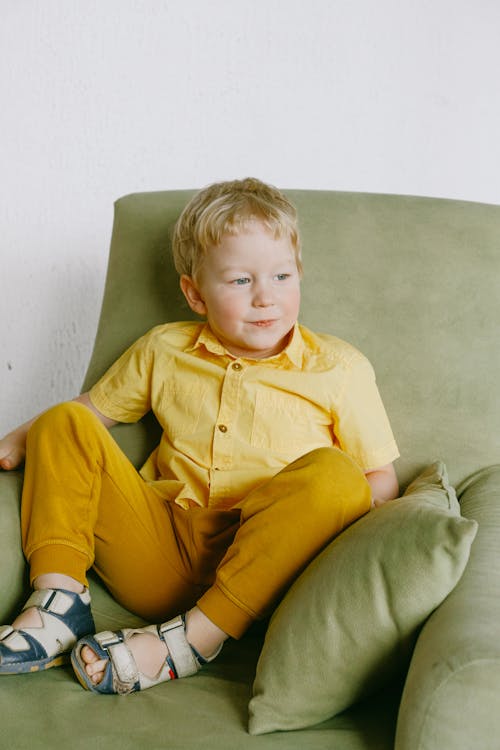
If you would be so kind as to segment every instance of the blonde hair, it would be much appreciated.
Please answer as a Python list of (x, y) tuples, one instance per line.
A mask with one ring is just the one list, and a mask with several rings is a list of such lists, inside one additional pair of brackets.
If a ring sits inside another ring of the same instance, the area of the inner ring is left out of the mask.
[(218, 246), (225, 234), (238, 234), (250, 222), (256, 220), (262, 222), (276, 238), (289, 237), (299, 272), (302, 273), (300, 236), (298, 230), (296, 209), (278, 189), (253, 178), (247, 178), (242, 180), (215, 183), (203, 189), (195, 195), (185, 207), (175, 225), (172, 240), (172, 249), (175, 267), (179, 275), (195, 276), (209, 248)]

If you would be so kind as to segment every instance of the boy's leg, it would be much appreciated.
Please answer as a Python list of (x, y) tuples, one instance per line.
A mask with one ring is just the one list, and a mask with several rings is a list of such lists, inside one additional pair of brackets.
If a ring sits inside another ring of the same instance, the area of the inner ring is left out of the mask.
[[(207, 587), (207, 583), (198, 581), (192, 570), (191, 528), (188, 522), (189, 513), (162, 498), (143, 480), (103, 426), (85, 406), (71, 402), (47, 411), (31, 428), (28, 439), (22, 510), (23, 549), (30, 565), (30, 581), (50, 573), (62, 573), (87, 586), (86, 571), (93, 565), (115, 598), (126, 607), (153, 622), (189, 608)], [(220, 518), (220, 531), (215, 534), (211, 550), (206, 551), (207, 565), (215, 569), (234, 534), (238, 512)]]
[[(63, 577), (86, 587), (86, 571), (93, 564), (116, 598), (127, 607), (149, 620), (161, 620), (188, 609), (214, 579), (216, 569), (238, 526), (240, 511), (223, 511), (211, 514), (196, 525), (200, 532), (197, 539), (193, 532), (190, 513), (163, 499), (143, 481), (100, 422), (86, 407), (76, 403), (67, 403), (46, 412), (33, 426), (28, 437), (27, 456), (22, 512), (23, 548), (30, 564), (32, 583)], [(50, 583), (51, 591), (39, 592), (27, 602), (28, 608), (17, 618), (14, 626), (0, 628), (0, 672), (24, 671), (55, 666), (70, 644), (72, 630), (77, 637), (92, 631), (88, 593), (84, 594), (85, 602), (77, 602), (79, 594), (60, 593), (58, 583)], [(85, 609), (84, 617), (73, 615), (76, 606)], [(65, 647), (61, 648), (60, 633), (65, 635)]]
[[(233, 512), (241, 515), (241, 525), (232, 525), (224, 542), (230, 541), (237, 527), (233, 541), (217, 569), (215, 581), (188, 616), (187, 629), (188, 642), (206, 657), (230, 635), (238, 638), (254, 620), (267, 614), (294, 579), (318, 552), (345, 527), (370, 509), (371, 491), (363, 473), (355, 463), (340, 451), (333, 449), (320, 449), (305, 456), (292, 464), (263, 486), (251, 493)], [(100, 692), (114, 691), (115, 669), (118, 665), (113, 662), (113, 680), (108, 657), (92, 640), (90, 649), (83, 640), (73, 651), (75, 671), (86, 688), (93, 683)], [(127, 667), (160, 676), (154, 682), (169, 679), (169, 675), (157, 672), (169, 651), (154, 633), (142, 633), (126, 635), (128, 650), (133, 652), (137, 667)], [(189, 514), (193, 537), (209, 540), (214, 511), (199, 510)], [(144, 668), (137, 660), (138, 656), (150, 668)], [(142, 689), (133, 686), (133, 679), (127, 690)], [(211, 545), (201, 544), (200, 549)]]
[(294, 462), (262, 486), (251, 492), (241, 504), (241, 525), (217, 572), (215, 583), (198, 601), (198, 606), (205, 615), (231, 636), (239, 638), (253, 621), (268, 614), (293, 581), (322, 548), (347, 526), (368, 511), (371, 505), (371, 491), (363, 472), (345, 453), (334, 448), (323, 448), (311, 452)]

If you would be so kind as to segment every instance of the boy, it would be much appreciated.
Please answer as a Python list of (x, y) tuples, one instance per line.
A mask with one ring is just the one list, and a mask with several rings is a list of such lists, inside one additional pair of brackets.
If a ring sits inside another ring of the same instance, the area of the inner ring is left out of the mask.
[[(299, 325), (301, 261), (295, 209), (278, 190), (253, 179), (213, 185), (197, 194), (183, 212), (174, 230), (173, 251), (181, 288), (191, 310), (207, 319), (205, 323), (177, 323), (156, 327), (132, 346), (87, 394), (51, 410), (0, 440), (0, 466), (10, 470), (26, 456), (22, 509), (22, 538), (34, 592), (13, 624), (0, 630), (0, 673), (24, 672), (58, 665), (72, 649), (72, 664), (82, 685), (95, 692), (125, 694), (193, 673), (217, 655), (228, 636), (239, 638), (254, 620), (267, 615), (304, 567), (336, 535), (374, 505), (397, 497), (398, 487), (392, 463), (399, 454), (368, 363), (353, 347), (331, 336), (317, 335)], [(118, 601), (157, 626), (94, 634), (86, 572), (92, 565)], [(103, 428), (139, 419), (152, 408), (163, 430), (161, 441), (139, 475)]]

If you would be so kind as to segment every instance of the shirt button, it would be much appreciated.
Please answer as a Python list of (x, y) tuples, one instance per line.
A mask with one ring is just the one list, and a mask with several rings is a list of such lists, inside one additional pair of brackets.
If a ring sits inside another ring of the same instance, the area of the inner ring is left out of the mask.
[(227, 432), (228, 429), (226, 425), (222, 424), (219, 424), (218, 427), (219, 431), (223, 433)]
[(238, 371), (242, 369), (242, 367), (241, 363), (237, 362), (236, 362), (232, 364), (232, 369)]

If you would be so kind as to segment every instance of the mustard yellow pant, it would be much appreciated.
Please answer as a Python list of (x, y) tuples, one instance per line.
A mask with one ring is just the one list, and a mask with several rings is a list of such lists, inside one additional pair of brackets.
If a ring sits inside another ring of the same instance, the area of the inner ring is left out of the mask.
[(30, 565), (31, 580), (44, 573), (64, 573), (87, 585), (86, 572), (93, 566), (114, 597), (127, 608), (150, 621), (159, 622), (183, 612), (196, 604), (210, 619), (232, 637), (239, 638), (253, 621), (267, 615), (300, 572), (341, 530), (370, 509), (370, 489), (362, 471), (348, 456), (333, 447), (315, 450), (294, 462), (232, 509), (182, 509), (172, 501), (166, 500), (144, 481), (97, 418), (82, 404), (71, 402), (50, 409), (35, 422), (28, 435), (22, 510), (22, 535), (24, 552)]

